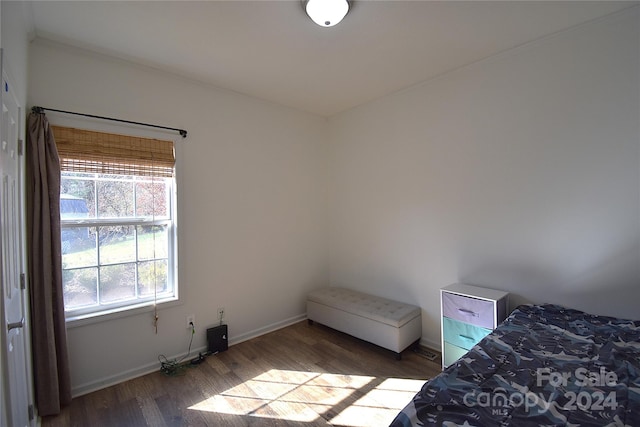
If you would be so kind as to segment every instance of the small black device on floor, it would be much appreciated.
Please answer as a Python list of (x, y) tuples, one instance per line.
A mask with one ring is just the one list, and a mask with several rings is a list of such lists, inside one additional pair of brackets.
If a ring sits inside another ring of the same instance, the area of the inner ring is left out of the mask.
[(228, 349), (228, 328), (226, 324), (225, 324), (207, 329), (208, 353), (213, 354), (225, 351)]

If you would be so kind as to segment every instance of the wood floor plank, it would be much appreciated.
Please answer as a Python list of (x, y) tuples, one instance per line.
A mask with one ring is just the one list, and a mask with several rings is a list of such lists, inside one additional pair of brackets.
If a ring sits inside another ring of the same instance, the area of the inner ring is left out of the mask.
[(305, 321), (230, 347), (228, 351), (208, 357), (203, 363), (185, 368), (180, 375), (170, 377), (157, 372), (76, 398), (58, 416), (42, 418), (42, 427), (94, 426), (98, 427), (125, 426), (180, 427), (184, 426), (291, 427), (346, 426), (350, 427), (384, 425), (408, 402), (424, 381), (440, 373), (440, 360), (430, 361), (409, 350), (405, 351), (401, 361), (394, 360), (394, 353), (318, 324), (309, 325)]
[(156, 400), (152, 397), (145, 395), (143, 395), (139, 397), (138, 396), (137, 400), (140, 407), (146, 425), (161, 427), (168, 427), (163, 417), (160, 409), (157, 404)]

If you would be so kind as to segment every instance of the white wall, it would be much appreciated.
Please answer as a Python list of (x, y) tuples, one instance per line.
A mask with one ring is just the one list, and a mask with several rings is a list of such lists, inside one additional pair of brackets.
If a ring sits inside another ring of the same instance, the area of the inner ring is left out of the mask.
[(640, 318), (640, 119), (639, 14), (638, 9), (555, 35), (471, 65), (441, 77), (334, 117), (330, 122), (331, 139), (329, 180), (330, 280), (333, 285), (344, 285), (418, 304), (423, 308), (423, 339), (439, 348), (439, 288), (457, 281), (513, 292), (512, 306), (523, 301), (558, 303), (603, 314)]
[[(182, 353), (188, 343), (184, 317), (194, 312), (201, 329), (215, 322), (217, 307), (225, 306), (232, 343), (304, 316), (304, 296), (309, 289), (329, 284), (344, 285), (419, 304), (423, 309), (423, 339), (435, 347), (439, 341), (438, 288), (459, 281), (511, 291), (515, 301), (555, 302), (595, 312), (640, 318), (636, 302), (640, 294), (640, 254), (639, 35), (637, 10), (556, 35), (488, 59), (334, 117), (330, 121), (101, 56), (41, 41), (33, 42), (30, 51), (29, 103), (187, 128), (190, 138), (178, 144), (180, 283), (186, 293), (182, 305), (160, 311), (160, 334), (154, 335), (149, 313), (69, 329), (73, 387), (77, 394), (156, 366), (156, 356)], [(204, 335), (197, 335), (195, 348), (205, 345)]]
[(23, 2), (10, 2), (2, 1), (0, 4), (1, 26), (0, 37), (0, 44), (4, 52), (4, 66), (9, 78), (13, 81), (15, 94), (21, 106), (25, 106), (27, 95), (27, 68), (28, 64), (29, 24), (27, 17), (27, 5)]
[[(217, 307), (225, 307), (231, 345), (232, 343), (305, 317), (305, 294), (311, 289), (328, 285), (326, 246), (326, 123), (324, 119), (193, 82), (139, 66), (36, 39), (30, 50), (29, 104), (179, 127), (188, 130), (188, 138), (177, 142), (177, 160), (179, 240), (179, 282), (184, 304), (161, 310), (158, 335), (154, 334), (151, 313), (69, 328), (68, 333), (73, 390), (77, 394), (149, 369), (158, 369), (157, 356), (161, 354), (171, 356), (186, 352), (189, 338), (185, 323), (187, 314), (195, 314), (197, 334), (193, 346), (199, 348), (206, 345), (205, 328), (217, 323)], [(52, 122), (56, 115), (50, 112)]]

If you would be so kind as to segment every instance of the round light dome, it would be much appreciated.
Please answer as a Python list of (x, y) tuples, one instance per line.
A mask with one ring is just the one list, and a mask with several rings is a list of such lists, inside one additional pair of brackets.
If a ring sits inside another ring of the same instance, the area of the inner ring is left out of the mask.
[(330, 27), (339, 23), (347, 13), (349, 9), (349, 5), (347, 0), (307, 0), (306, 2), (305, 9), (309, 17), (317, 24), (323, 27)]

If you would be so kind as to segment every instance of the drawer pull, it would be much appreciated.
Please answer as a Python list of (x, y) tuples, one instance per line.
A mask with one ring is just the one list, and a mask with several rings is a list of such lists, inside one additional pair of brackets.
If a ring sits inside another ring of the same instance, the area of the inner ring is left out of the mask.
[(459, 337), (461, 337), (461, 338), (469, 340), (474, 341), (474, 337), (473, 339), (472, 337), (460, 334), (459, 333)]
[(469, 315), (476, 317), (478, 317), (478, 313), (477, 313), (473, 311), (461, 308), (458, 308), (458, 311), (464, 314)]

